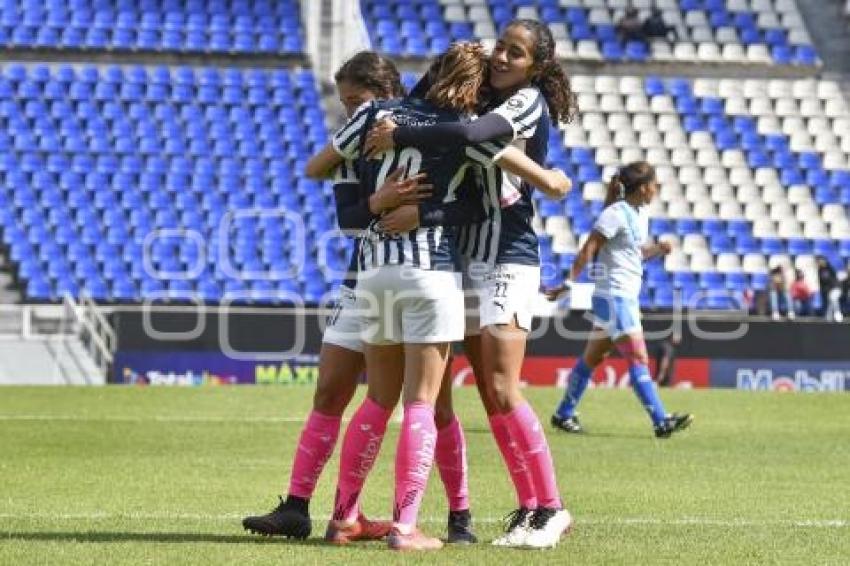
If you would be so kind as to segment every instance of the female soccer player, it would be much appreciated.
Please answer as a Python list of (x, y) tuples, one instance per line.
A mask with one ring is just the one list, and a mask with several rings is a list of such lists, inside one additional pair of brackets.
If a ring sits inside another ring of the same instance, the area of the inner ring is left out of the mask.
[(632, 388), (652, 419), (656, 437), (665, 438), (691, 424), (694, 416), (687, 414), (667, 414), (649, 372), (647, 352), (641, 325), (638, 299), (643, 272), (642, 261), (667, 254), (672, 250), (668, 242), (650, 243), (648, 239), (648, 218), (643, 209), (657, 195), (658, 185), (653, 167), (645, 162), (636, 162), (623, 167), (609, 182), (609, 194), (619, 194), (621, 198), (604, 209), (570, 269), (569, 277), (560, 285), (547, 291), (548, 299), (554, 300), (567, 291), (586, 266), (596, 258), (597, 268), (592, 271), (595, 287), (592, 301), (594, 328), (583, 355), (570, 374), (564, 398), (552, 418), (552, 425), (564, 431), (576, 433), (582, 431), (575, 410), (591, 378), (593, 370), (613, 348), (628, 361)]
[[(449, 342), (463, 336), (463, 308), (459, 274), (454, 255), (452, 232), (446, 227), (431, 228), (420, 228), (396, 237), (380, 230), (371, 230), (361, 247), (361, 270), (358, 276), (358, 294), (375, 305), (366, 356), (369, 380), (369, 403), (373, 394), (394, 402), (402, 385), (397, 376), (403, 375), (404, 419), (396, 461), (397, 481), (394, 527), (388, 542), (395, 549), (439, 549), (440, 541), (424, 535), (414, 527), (433, 452), (433, 404), (437, 385), (445, 367)], [(469, 113), (476, 104), (486, 62), (481, 46), (473, 44), (455, 44), (442, 58), (437, 76), (424, 101), (415, 99), (375, 106), (358, 113), (334, 138), (335, 151), (346, 158), (359, 157), (363, 136), (373, 121), (388, 112), (397, 122), (422, 124), (457, 120), (459, 111)], [(424, 170), (435, 189), (434, 201), (452, 200), (472, 159), (485, 167), (493, 160), (552, 191), (565, 192), (570, 183), (561, 172), (546, 172), (515, 148), (500, 149), (492, 144), (478, 144), (460, 152), (438, 145), (418, 150), (411, 147), (383, 152), (378, 159), (365, 162), (376, 187), (386, 172), (401, 165), (411, 174)], [(345, 528), (345, 508), (352, 508), (361, 486), (348, 486), (344, 494), (340, 485), (337, 500), (340, 505), (328, 533)], [(374, 458), (366, 462), (344, 458), (343, 465), (355, 468), (363, 478)], [(370, 423), (357, 421), (355, 416), (348, 429), (373, 429)], [(446, 109), (453, 109), (455, 116), (447, 115)]]
[[(355, 277), (358, 266), (357, 257), (354, 253), (347, 277), (340, 288), (339, 302), (325, 329), (319, 361), (319, 378), (314, 396), (313, 408), (302, 431), (293, 461), (287, 499), (267, 515), (247, 517), (242, 521), (245, 529), (265, 535), (280, 535), (302, 539), (310, 535), (309, 503), (320, 475), (336, 444), (342, 415), (354, 395), (359, 377), (365, 367), (364, 346), (360, 333), (363, 322), (354, 306)], [(450, 505), (448, 536), (449, 542), (476, 542), (471, 530), (468, 499), (466, 451), (462, 428), (451, 411), (450, 387), (442, 394), (437, 415), (437, 465), (445, 486)], [(400, 180), (401, 170), (389, 176), (383, 186), (364, 204), (355, 198), (361, 193), (353, 162), (343, 162), (336, 170), (334, 186), (340, 228), (344, 230), (364, 228), (372, 218), (372, 212), (420, 201), (427, 186), (418, 184), (422, 177)], [(348, 60), (335, 75), (340, 100), (349, 116), (365, 103), (375, 99), (396, 98), (405, 95), (398, 71), (390, 60), (374, 52), (363, 51)], [(347, 540), (381, 539), (389, 532), (389, 523), (369, 521), (359, 513)], [(384, 413), (385, 409), (370, 407), (367, 409)]]
[[(460, 239), (461, 250), (466, 262), (465, 279), (478, 289), (480, 338), (467, 336), (464, 344), (476, 374), (476, 382), (496, 441), (515, 486), (519, 507), (509, 515), (506, 534), (493, 543), (506, 546), (553, 547), (569, 528), (572, 519), (561, 502), (551, 455), (537, 416), (520, 391), (520, 371), (540, 280), (539, 244), (531, 223), (533, 215), (532, 186), (502, 170), (491, 177), (486, 198), (487, 220), (463, 230)], [(487, 113), (469, 124), (443, 124), (427, 127), (402, 127), (382, 121), (368, 136), (367, 151), (378, 152), (396, 144), (426, 147), (435, 144), (465, 144), (507, 138), (537, 163), (545, 162), (549, 133), (547, 110), (552, 122), (568, 122), (576, 110), (575, 99), (565, 73), (555, 58), (554, 41), (547, 26), (532, 20), (515, 20), (507, 26), (489, 58), (489, 85), (493, 97), (486, 107)]]

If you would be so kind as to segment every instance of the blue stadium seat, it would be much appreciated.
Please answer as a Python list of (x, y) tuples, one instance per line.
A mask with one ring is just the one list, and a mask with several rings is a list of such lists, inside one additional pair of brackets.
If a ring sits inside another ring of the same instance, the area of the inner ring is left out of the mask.
[(772, 46), (771, 51), (772, 59), (778, 64), (790, 65), (793, 61), (793, 52), (791, 48), (785, 45), (778, 44)]
[(606, 60), (613, 61), (618, 61), (623, 59), (625, 55), (624, 51), (618, 41), (605, 41), (601, 47), (601, 54)]
[(800, 65), (815, 66), (818, 62), (818, 58), (814, 47), (810, 45), (799, 45), (794, 48), (794, 63)]
[(786, 247), (782, 239), (770, 237), (772, 238), (761, 238), (761, 251), (766, 255), (772, 255), (786, 253)]
[(739, 272), (731, 272), (725, 274), (725, 287), (732, 291), (745, 292), (749, 287), (749, 279), (747, 274)]
[(628, 60), (641, 62), (647, 60), (649, 53), (647, 44), (641, 41), (630, 41), (626, 44), (624, 56)]
[(675, 295), (672, 288), (658, 287), (653, 294), (653, 305), (655, 309), (668, 310), (674, 308), (675, 304)]

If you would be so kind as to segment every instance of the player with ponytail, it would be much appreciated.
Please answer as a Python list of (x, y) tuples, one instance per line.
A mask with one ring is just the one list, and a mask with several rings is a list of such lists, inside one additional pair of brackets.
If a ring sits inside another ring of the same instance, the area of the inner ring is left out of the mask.
[(575, 411), (580, 400), (591, 379), (593, 371), (612, 350), (616, 349), (628, 362), (632, 388), (651, 418), (656, 437), (665, 438), (689, 426), (694, 417), (688, 414), (667, 414), (649, 373), (647, 352), (641, 324), (638, 296), (640, 291), (643, 271), (642, 261), (667, 254), (672, 250), (668, 242), (652, 243), (648, 237), (648, 218), (644, 209), (658, 193), (658, 185), (654, 169), (649, 163), (641, 161), (622, 167), (609, 182), (606, 206), (571, 267), (569, 277), (560, 285), (547, 291), (548, 298), (553, 301), (566, 292), (588, 263), (595, 261), (597, 266), (590, 272), (595, 284), (592, 300), (594, 328), (583, 354), (571, 372), (563, 399), (551, 420), (553, 426), (566, 432), (579, 433), (583, 430)]

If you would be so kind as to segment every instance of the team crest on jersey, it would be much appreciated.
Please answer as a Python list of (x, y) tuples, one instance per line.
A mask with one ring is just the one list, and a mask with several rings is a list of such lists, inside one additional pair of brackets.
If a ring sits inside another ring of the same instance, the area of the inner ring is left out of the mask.
[(507, 106), (513, 109), (518, 110), (524, 107), (524, 102), (515, 96), (514, 98), (509, 99), (507, 102)]

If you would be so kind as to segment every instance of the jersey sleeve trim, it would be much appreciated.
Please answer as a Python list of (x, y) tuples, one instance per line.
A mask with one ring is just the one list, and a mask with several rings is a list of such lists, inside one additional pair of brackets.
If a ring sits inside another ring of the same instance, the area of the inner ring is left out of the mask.
[(359, 155), (360, 136), (374, 107), (372, 104), (364, 104), (341, 129), (334, 134), (332, 141), (333, 148), (341, 157), (351, 160), (356, 159)]
[(504, 117), (510, 124), (513, 130), (514, 139), (519, 138), (529, 138), (534, 135), (538, 123), (542, 115), (543, 106), (540, 92), (535, 88), (523, 88), (491, 112)]
[(465, 150), (468, 158), (486, 167), (492, 167), (505, 151), (509, 144), (503, 141), (496, 141), (494, 142), (483, 142), (478, 144), (467, 146)]

